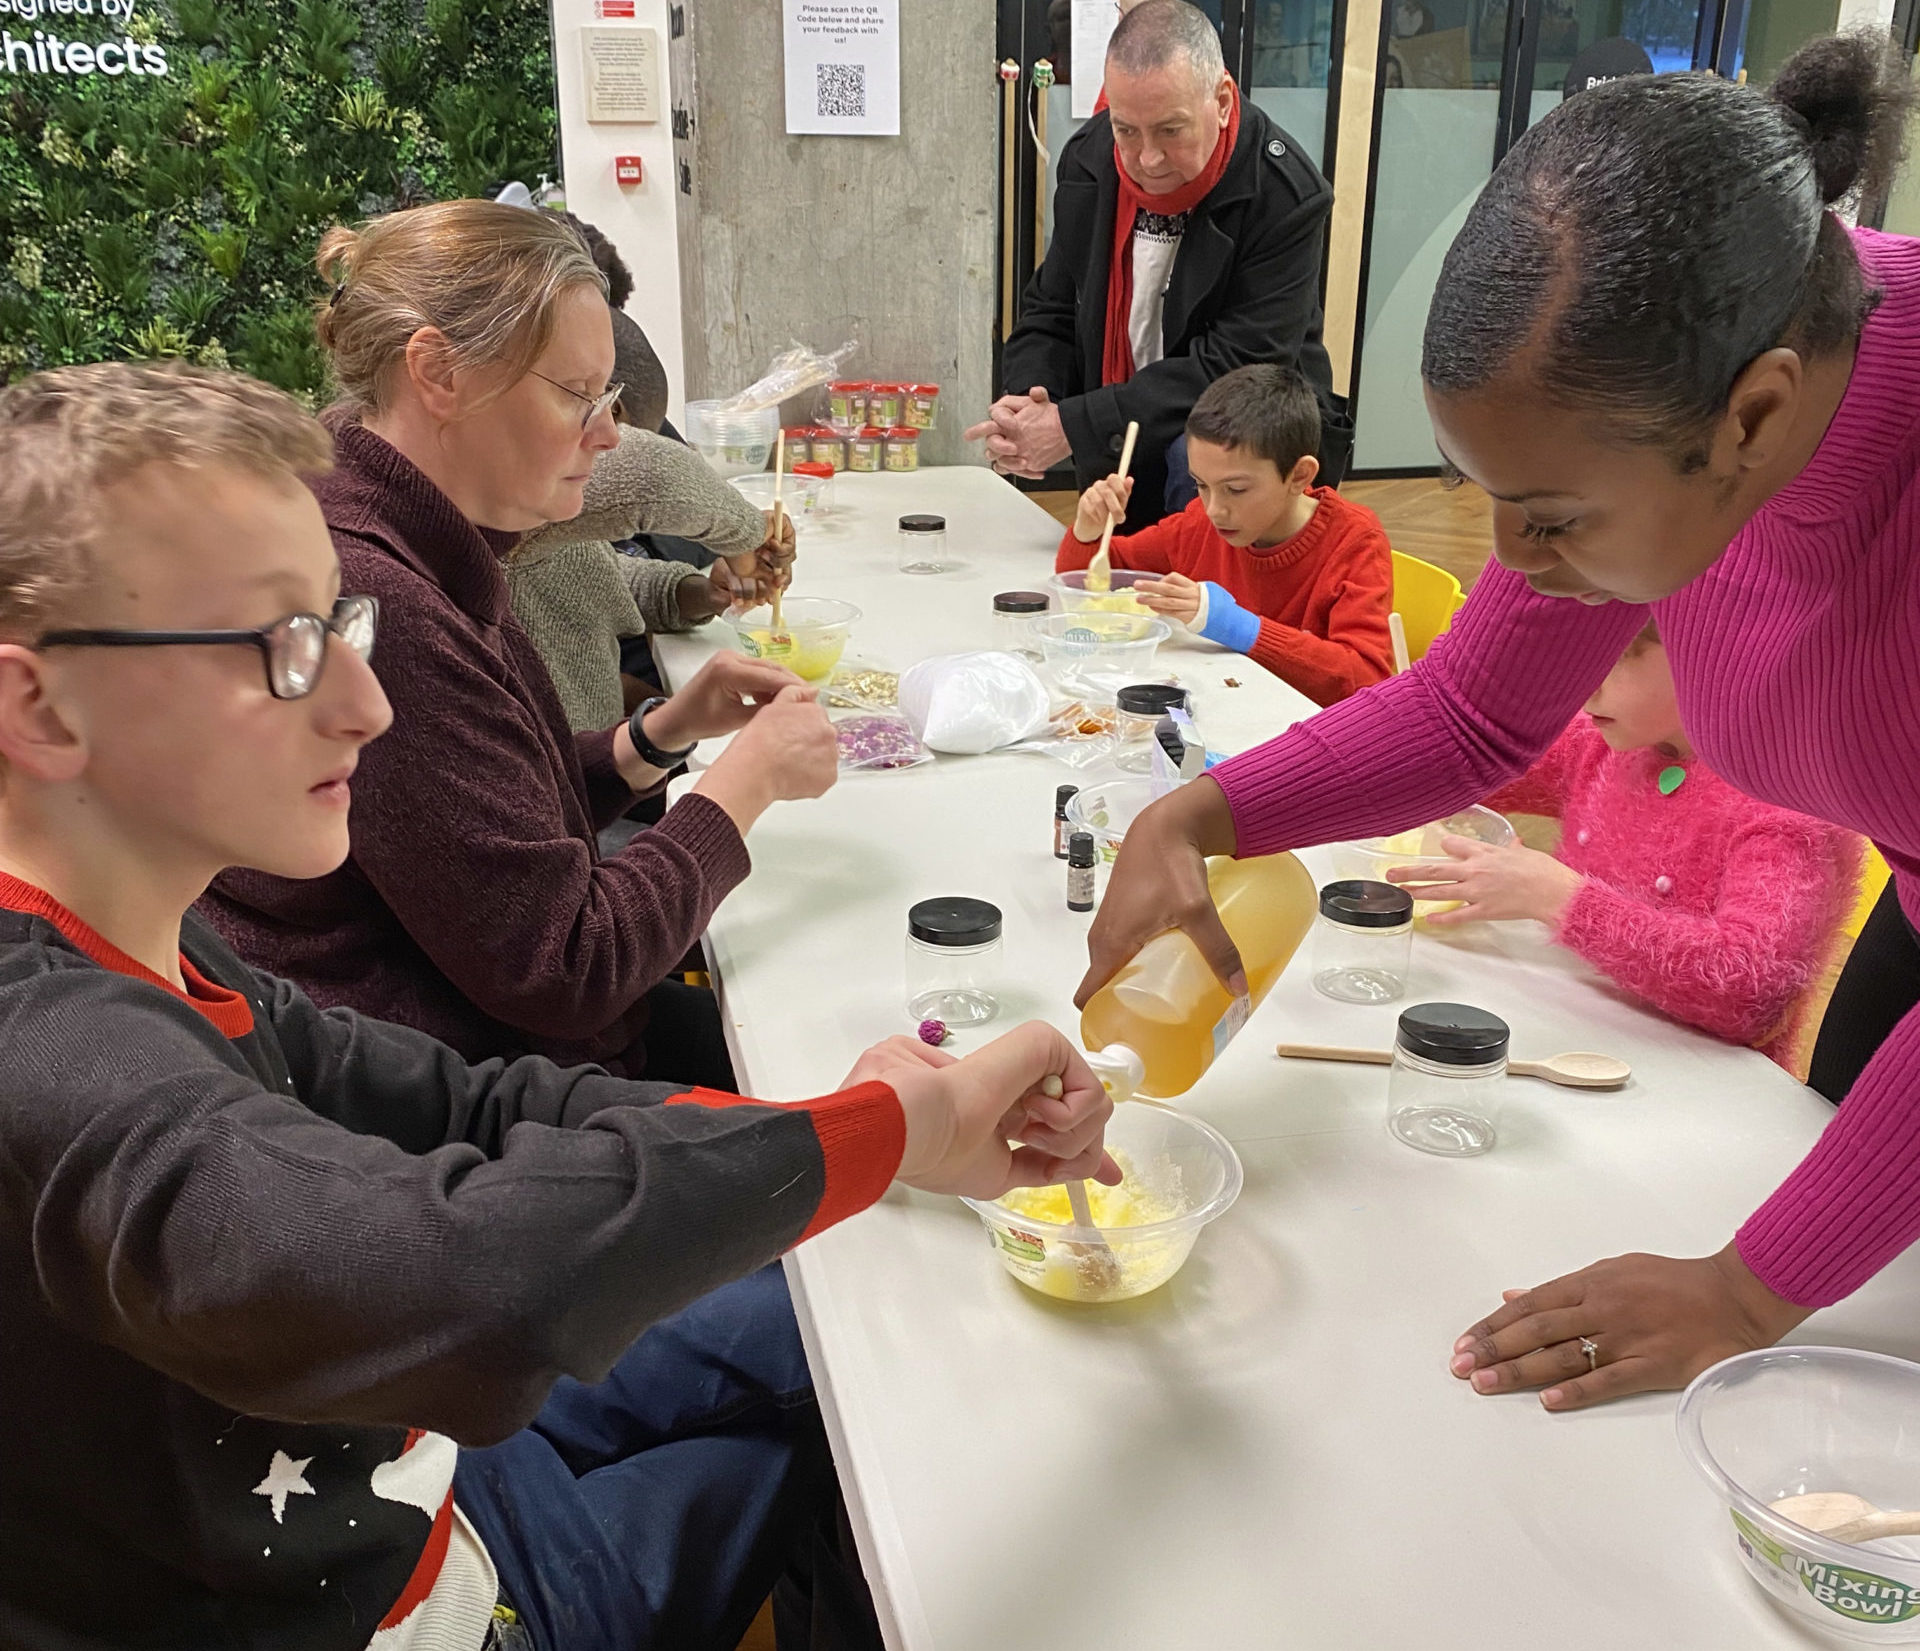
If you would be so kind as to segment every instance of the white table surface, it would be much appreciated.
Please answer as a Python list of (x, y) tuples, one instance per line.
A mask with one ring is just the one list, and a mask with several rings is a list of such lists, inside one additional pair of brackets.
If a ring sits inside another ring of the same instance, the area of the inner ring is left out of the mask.
[[(1719, 1507), (1679, 1455), (1668, 1394), (1552, 1417), (1530, 1396), (1480, 1398), (1445, 1369), (1453, 1337), (1513, 1288), (1624, 1250), (1711, 1252), (1809, 1147), (1830, 1110), (1759, 1054), (1717, 1044), (1632, 1005), (1533, 925), (1497, 925), (1445, 941), (1418, 934), (1409, 1000), (1464, 999), (1507, 1017), (1519, 1056), (1586, 1047), (1627, 1057), (1637, 1076), (1623, 1093), (1590, 1095), (1515, 1079), (1499, 1148), (1479, 1160), (1431, 1159), (1385, 1133), (1383, 1069), (1279, 1062), (1276, 1040), (1389, 1044), (1394, 1010), (1341, 1006), (1311, 993), (1302, 956), (1183, 1106), (1222, 1129), (1243, 1157), (1247, 1188), (1173, 1282), (1139, 1301), (1091, 1308), (1038, 1298), (1004, 1273), (964, 1205), (902, 1190), (799, 1250), (786, 1262), (847, 1496), (890, 1644), (915, 1651), (1421, 1647), (1425, 1651), (1601, 1645), (1700, 1650), (1826, 1644), (1777, 1611), (1739, 1569)], [(778, 806), (753, 831), (754, 873), (716, 915), (708, 940), (744, 1090), (776, 1099), (830, 1092), (865, 1045), (910, 1027), (902, 1005), (904, 912), (929, 894), (980, 894), (1004, 908), (1003, 1025), (1034, 1015), (1071, 1029), (1089, 919), (1065, 911), (1063, 866), (1049, 852), (1053, 786), (1084, 778), (1045, 758), (998, 754), (846, 779), (819, 802)], [(801, 534), (799, 591), (850, 598), (865, 611), (855, 650), (887, 666), (990, 642), (990, 594), (1044, 579), (1059, 532), (1044, 512), (983, 470), (947, 469), (911, 476), (839, 477), (839, 522)], [(1214, 748), (1237, 751), (1312, 709), (1249, 660), (1191, 643), (1166, 651)], [(1920, 1356), (1920, 1264), (1911, 1256), (1792, 1338)], [(972, 570), (928, 579), (893, 571), (893, 517), (910, 510), (942, 511)], [(669, 678), (681, 681), (722, 638), (709, 633), (658, 643)]]

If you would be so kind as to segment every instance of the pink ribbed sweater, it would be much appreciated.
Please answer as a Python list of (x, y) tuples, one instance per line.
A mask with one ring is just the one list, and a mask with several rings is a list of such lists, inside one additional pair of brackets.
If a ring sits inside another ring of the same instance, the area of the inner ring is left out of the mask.
[[(1812, 463), (1749, 522), (1713, 569), (1654, 607), (1674, 670), (1683, 719), (1701, 759), (1749, 795), (1843, 825), (1873, 839), (1892, 865), (1907, 916), (1920, 921), (1920, 242), (1858, 230), (1855, 245), (1884, 299), (1866, 326), (1848, 390)], [(1231, 806), (1242, 855), (1404, 830), (1474, 802), (1518, 775), (1550, 745), (1646, 620), (1646, 610), (1621, 603), (1596, 608), (1535, 596), (1518, 575), (1490, 566), (1451, 631), (1412, 672), (1363, 692), (1213, 771)], [(1808, 1157), (1739, 1232), (1739, 1252), (1757, 1275), (1780, 1296), (1810, 1308), (1842, 1299), (1920, 1236), (1920, 1010), (1898, 1025)]]
[[(1729, 1041), (1757, 1045), (1784, 1066), (1789, 1063), (1803, 1019), (1808, 990), (1833, 953), (1838, 932), (1857, 895), (1862, 857), (1859, 837), (1827, 822), (1757, 801), (1727, 784), (1697, 759), (1679, 760), (1650, 747), (1615, 753), (1588, 717), (1579, 715), (1530, 773), (1486, 799), (1495, 809), (1557, 817), (1563, 826), (1556, 857), (1583, 878), (1555, 929), (1555, 937), (1654, 1008)], [(1669, 793), (1660, 788), (1665, 772), (1684, 776)]]

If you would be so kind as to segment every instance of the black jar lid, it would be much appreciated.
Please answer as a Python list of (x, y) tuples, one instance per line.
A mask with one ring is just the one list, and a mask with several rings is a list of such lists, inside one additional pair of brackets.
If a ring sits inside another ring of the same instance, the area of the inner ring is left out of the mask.
[(993, 597), (993, 612), (1010, 614), (1030, 614), (1046, 612), (1050, 605), (1050, 600), (1044, 593), (1023, 590), (999, 593)]
[(1150, 683), (1125, 686), (1117, 689), (1116, 702), (1119, 711), (1137, 715), (1159, 716), (1176, 707), (1184, 710), (1189, 702), (1186, 690), (1169, 684)]
[(946, 520), (943, 515), (931, 514), (910, 514), (901, 516), (898, 520), (899, 531), (906, 533), (944, 533), (946, 526)]
[(986, 901), (968, 897), (937, 897), (914, 904), (909, 911), (909, 933), (914, 940), (936, 947), (965, 947), (988, 943), (999, 938), (1002, 931), (1002, 913), (998, 907)]
[(1398, 1017), (1398, 1045), (1409, 1053), (1443, 1065), (1484, 1066), (1507, 1057), (1511, 1032), (1506, 1022), (1483, 1009), (1455, 1003), (1429, 1003), (1410, 1007)]
[(1057, 813), (1064, 812), (1068, 803), (1078, 792), (1079, 788), (1075, 785), (1065, 784), (1057, 787), (1055, 806)]
[(1369, 880), (1341, 880), (1324, 885), (1319, 892), (1319, 908), (1322, 915), (1344, 927), (1371, 929), (1397, 928), (1412, 921), (1413, 899), (1406, 889), (1386, 882)]

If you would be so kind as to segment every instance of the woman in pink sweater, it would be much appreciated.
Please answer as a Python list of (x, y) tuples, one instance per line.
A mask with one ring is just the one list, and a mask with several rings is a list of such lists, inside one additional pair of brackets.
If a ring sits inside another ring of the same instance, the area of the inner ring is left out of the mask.
[(1785, 1067), (1799, 1043), (1808, 998), (1856, 896), (1862, 860), (1860, 839), (1851, 831), (1745, 796), (1698, 761), (1682, 727), (1671, 667), (1652, 622), (1631, 644), (1579, 716), (1526, 775), (1486, 799), (1499, 810), (1558, 818), (1563, 832), (1554, 856), (1516, 843), (1501, 848), (1459, 836), (1443, 839), (1450, 860), (1389, 870), (1390, 880), (1416, 886), (1422, 898), (1462, 903), (1427, 919), (1433, 927), (1529, 918), (1550, 924), (1558, 941), (1662, 1012), (1730, 1041), (1756, 1045)]
[(1523, 1293), (1458, 1338), (1452, 1368), (1483, 1394), (1540, 1385), (1551, 1410), (1684, 1382), (1723, 1357), (1772, 1342), (1816, 1309), (1850, 1294), (1920, 1235), (1920, 739), (1920, 242), (1846, 228), (1827, 207), (1856, 187), (1874, 199), (1898, 154), (1908, 95), (1903, 74), (1866, 38), (1816, 40), (1787, 63), (1768, 92), (1700, 74), (1626, 78), (1568, 99), (1516, 143), (1477, 200), (1445, 261), (1427, 323), (1422, 376), (1441, 454), (1494, 498), (1495, 558), (1452, 630), (1413, 670), (1355, 696), (1173, 793), (1134, 822), (1094, 928), (1084, 999), (1153, 933), (1183, 927), (1230, 986), (1241, 965), (1205, 892), (1206, 853), (1256, 854), (1407, 829), (1451, 812), (1518, 776), (1544, 752), (1654, 610), (1669, 650), (1688, 731), (1704, 761), (1747, 794), (1861, 831), (1881, 848), (1896, 875), (1837, 992), (1823, 1033), (1857, 1061), (1886, 1030), (1815, 1149), (1724, 1249), (1708, 1259), (1621, 1256)]

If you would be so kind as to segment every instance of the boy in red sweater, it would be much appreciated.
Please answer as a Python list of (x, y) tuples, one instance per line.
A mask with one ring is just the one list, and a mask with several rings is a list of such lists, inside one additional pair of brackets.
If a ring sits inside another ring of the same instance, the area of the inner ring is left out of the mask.
[[(1132, 588), (1146, 607), (1252, 659), (1325, 707), (1391, 674), (1390, 612), (1392, 587), (1391, 548), (1377, 516), (1328, 488), (1314, 487), (1321, 422), (1313, 389), (1296, 369), (1254, 364), (1229, 372), (1202, 392), (1187, 421), (1188, 464), (1199, 494), (1182, 513), (1111, 543), (1112, 566), (1161, 574)], [(1057, 572), (1087, 567), (1109, 519), (1123, 520), (1133, 481), (1105, 478), (1084, 492), (1056, 559)]]

